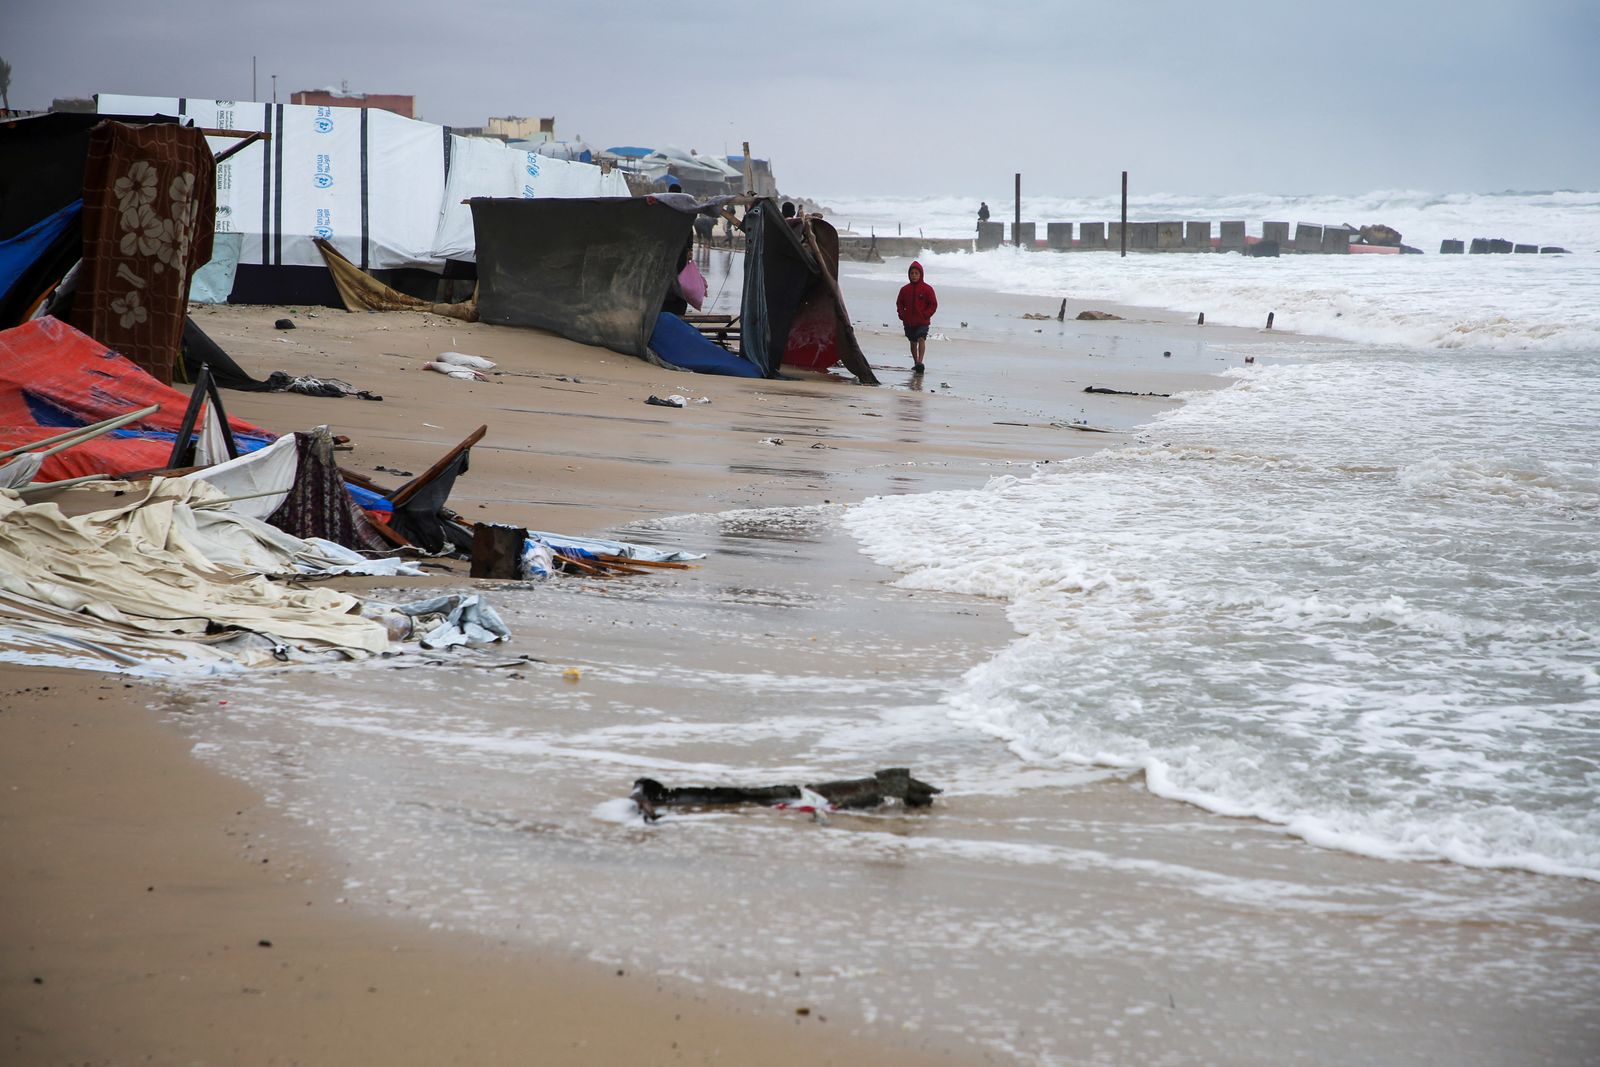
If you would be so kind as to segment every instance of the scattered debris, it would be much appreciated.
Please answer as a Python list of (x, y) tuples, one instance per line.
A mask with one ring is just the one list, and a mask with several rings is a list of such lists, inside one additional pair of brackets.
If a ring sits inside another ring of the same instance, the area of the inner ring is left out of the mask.
[(285, 318), (275, 320), (274, 327), (279, 330), (292, 330), (296, 328), (296, 324), (291, 319)]
[(912, 777), (909, 768), (891, 768), (874, 772), (871, 777), (803, 785), (779, 785), (762, 787), (704, 786), (667, 787), (655, 779), (641, 778), (635, 781), (631, 796), (646, 821), (653, 822), (659, 818), (658, 808), (667, 807), (733, 806), (754, 804), (787, 809), (829, 811), (845, 809), (870, 809), (897, 802), (908, 808), (928, 807), (942, 790)]
[(310, 396), (334, 398), (348, 396), (354, 396), (362, 400), (383, 401), (383, 396), (356, 387), (340, 379), (316, 377), (307, 375), (292, 375), (282, 371), (275, 371), (267, 378), (263, 392), (293, 392)]
[(679, 408), (685, 407), (686, 399), (677, 393), (664, 398), (654, 395), (652, 395), (644, 402), (649, 405)]
[(1076, 316), (1076, 320), (1083, 321), (1122, 321), (1122, 316), (1107, 312), (1091, 310), (1083, 310)]
[(1165, 393), (1129, 391), (1091, 385), (1082, 390), (1086, 393), (1116, 395), (1166, 398), (1170, 398), (1171, 394)]
[(453, 351), (440, 353), (434, 362), (478, 370), (487, 370), (495, 368), (498, 364), (486, 358)]
[(430, 370), (458, 379), (485, 382), (489, 381), (488, 377), (479, 371), (466, 367), (438, 361), (430, 361), (423, 364), (423, 369)]

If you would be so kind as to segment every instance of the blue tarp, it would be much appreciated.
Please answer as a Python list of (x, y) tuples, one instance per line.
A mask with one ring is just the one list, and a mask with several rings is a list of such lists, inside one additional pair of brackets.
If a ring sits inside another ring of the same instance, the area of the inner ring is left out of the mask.
[(345, 487), (359, 506), (366, 510), (387, 511), (393, 512), (394, 508), (392, 501), (388, 498), (378, 493), (366, 489), (352, 483), (346, 482)]
[(723, 348), (706, 338), (693, 326), (677, 316), (663, 311), (658, 315), (655, 328), (649, 340), (649, 348), (661, 360), (676, 367), (697, 372), (757, 378), (765, 377), (763, 371), (750, 361)]
[(82, 210), (82, 200), (79, 199), (14, 236), (0, 243), (0, 299), (4, 299), (17, 281), (51, 246)]

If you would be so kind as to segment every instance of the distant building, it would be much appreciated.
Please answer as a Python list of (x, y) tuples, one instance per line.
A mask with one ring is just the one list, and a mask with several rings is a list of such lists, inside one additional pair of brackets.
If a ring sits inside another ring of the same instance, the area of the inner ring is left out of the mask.
[(509, 140), (553, 141), (555, 137), (555, 117), (537, 119), (514, 116), (489, 117), (486, 130), (490, 135)]
[(319, 89), (293, 92), (290, 103), (300, 105), (349, 107), (380, 109), (408, 118), (416, 118), (414, 96), (409, 94), (373, 94), (353, 92), (343, 89)]
[(95, 98), (84, 98), (70, 97), (68, 98), (56, 98), (51, 101), (50, 112), (94, 113), (97, 109)]
[(517, 116), (489, 117), (484, 127), (451, 127), (452, 132), (464, 136), (494, 138), (502, 141), (551, 142), (555, 140), (555, 117), (535, 118)]

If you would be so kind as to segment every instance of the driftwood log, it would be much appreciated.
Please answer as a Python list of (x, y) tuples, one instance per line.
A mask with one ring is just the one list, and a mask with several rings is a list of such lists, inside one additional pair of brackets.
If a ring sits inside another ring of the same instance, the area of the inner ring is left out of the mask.
[(1084, 393), (1115, 395), (1149, 397), (1170, 398), (1171, 394), (1151, 392), (1137, 392), (1090, 385), (1084, 389)]
[(690, 807), (756, 804), (771, 806), (802, 799), (802, 789), (819, 795), (836, 809), (864, 809), (878, 807), (891, 800), (898, 801), (911, 808), (928, 807), (942, 790), (912, 777), (908, 768), (890, 768), (876, 771), (872, 777), (810, 784), (755, 787), (709, 786), (689, 786), (670, 788), (651, 778), (636, 779), (631, 796), (646, 821), (656, 821), (661, 807)]

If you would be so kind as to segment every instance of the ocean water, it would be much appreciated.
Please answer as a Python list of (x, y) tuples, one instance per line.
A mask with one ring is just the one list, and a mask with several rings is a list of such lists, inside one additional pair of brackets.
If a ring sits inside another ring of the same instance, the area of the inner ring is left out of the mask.
[(1139, 767), (1152, 791), (1218, 812), (1268, 819), (1317, 844), (1391, 858), (1435, 859), (1600, 879), (1600, 403), (1593, 352), (1475, 353), (1329, 347), (1281, 365), (1231, 372), (1233, 387), (1193, 398), (1131, 445), (964, 492), (876, 498), (844, 518), (871, 557), (905, 573), (901, 585), (1003, 598), (1021, 638), (968, 676), (947, 700), (951, 715), (1002, 737), (1023, 762)]
[[(1006, 247), (981, 255), (945, 255), (931, 258), (929, 280), (990, 290), (1093, 299), (1207, 315), (1207, 322), (1260, 328), (1271, 312), (1279, 329), (1369, 343), (1424, 349), (1600, 351), (1600, 211), (1600, 192), (1470, 195), (1380, 192), (1361, 197), (1248, 197), (1210, 199), (1164, 196), (1141, 200), (1129, 218), (1151, 221), (1245, 219), (1256, 235), (1263, 219), (1360, 225), (1384, 221), (1428, 253), (1420, 256), (1287, 256), (1262, 260), (1234, 255), (1042, 254)], [(904, 214), (928, 218), (927, 236), (968, 236), (977, 199), (914, 201), (831, 201), (836, 224), (894, 233), (894, 217)], [(1435, 255), (1441, 238), (1487, 236), (1568, 248), (1570, 255)], [(1115, 202), (1046, 198), (1028, 200), (1026, 217), (1046, 221), (1088, 221), (1115, 218)]]
[[(874, 499), (844, 520), (873, 558), (904, 572), (903, 585), (1004, 598), (1022, 637), (949, 696), (950, 713), (1004, 738), (1021, 760), (1141, 767), (1152, 791), (1221, 813), (1269, 819), (1315, 843), (1384, 857), (1428, 859), (1600, 878), (1600, 325), (1600, 256), (1306, 256), (1267, 260), (1215, 255), (1052, 254), (1006, 250), (991, 255), (939, 257), (929, 271), (949, 283), (1052, 296), (1099, 297), (1180, 310), (1208, 309), (1207, 322), (1261, 326), (1263, 308), (1276, 310), (1278, 324), (1358, 343), (1293, 346), (1268, 365), (1230, 371), (1232, 387), (1198, 397), (1157, 421), (1138, 444), (963, 493)], [(1382, 193), (1347, 201), (1165, 202), (1176, 215), (1323, 210), (1324, 216), (1451, 225), (1486, 204), (1508, 225), (1600, 238), (1600, 195), (1576, 193), (1451, 197)]]

